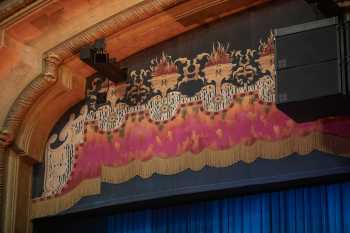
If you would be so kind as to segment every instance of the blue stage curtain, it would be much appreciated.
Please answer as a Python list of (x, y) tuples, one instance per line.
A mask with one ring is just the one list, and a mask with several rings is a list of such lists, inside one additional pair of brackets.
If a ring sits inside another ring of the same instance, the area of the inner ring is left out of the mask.
[(221, 233), (350, 233), (350, 182), (346, 183), (300, 188), (283, 191), (229, 198), (220, 200), (203, 202), (171, 207), (139, 211), (120, 214), (108, 217), (108, 233)]

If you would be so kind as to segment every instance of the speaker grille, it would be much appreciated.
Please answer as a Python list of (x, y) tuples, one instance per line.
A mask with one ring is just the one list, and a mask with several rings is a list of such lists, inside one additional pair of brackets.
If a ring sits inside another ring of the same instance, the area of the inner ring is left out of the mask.
[(338, 60), (333, 60), (331, 61), (313, 64), (302, 66), (298, 66), (294, 68), (286, 69), (281, 70), (277, 72), (277, 82), (278, 94), (277, 102), (279, 103), (301, 101), (309, 99), (314, 99), (322, 96), (335, 95), (339, 94), (341, 91), (341, 85), (337, 79), (337, 75), (339, 71), (338, 66)]
[(276, 43), (277, 55), (277, 62), (278, 60), (277, 68), (278, 70), (288, 68), (305, 65), (318, 63), (326, 61), (333, 60), (338, 58), (338, 45), (337, 28), (336, 24), (331, 26), (318, 29), (314, 29), (309, 31), (296, 33), (278, 38), (278, 43)]
[[(346, 105), (350, 103), (347, 94), (347, 84), (344, 75), (345, 74), (343, 58), (344, 51), (343, 34), (343, 25), (338, 23), (338, 18), (333, 18), (314, 22), (303, 25), (296, 25), (289, 28), (284, 28), (275, 30), (276, 36), (276, 95), (276, 101), (277, 107), (295, 120), (299, 122), (314, 120), (321, 117), (348, 114), (350, 111), (346, 110)], [(350, 35), (348, 26), (347, 31), (347, 44)]]

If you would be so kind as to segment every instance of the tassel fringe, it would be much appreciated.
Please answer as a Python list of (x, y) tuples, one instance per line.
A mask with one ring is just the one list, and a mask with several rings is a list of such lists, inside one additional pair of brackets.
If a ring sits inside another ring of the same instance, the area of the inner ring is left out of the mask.
[(82, 181), (74, 190), (60, 196), (42, 200), (33, 200), (31, 212), (31, 218), (37, 218), (52, 215), (71, 207), (79, 201), (82, 197), (90, 195), (95, 195), (100, 193), (100, 183), (103, 182), (116, 184), (125, 182), (136, 176), (144, 178), (149, 178), (154, 174), (169, 175), (173, 175), (188, 169), (195, 171), (200, 171), (204, 166), (217, 167), (228, 167), (239, 161), (243, 161), (247, 163), (253, 163), (257, 158), (270, 159), (280, 159), (294, 153), (298, 153), (301, 155), (305, 155), (315, 150), (350, 157), (350, 139), (317, 133), (301, 137), (292, 137), (278, 141), (258, 141), (250, 145), (239, 145), (227, 150), (215, 151), (207, 149), (197, 154), (188, 153), (172, 158), (162, 158), (158, 156), (146, 161), (140, 161), (138, 160), (131, 162), (127, 165), (119, 167), (113, 167), (103, 166), (102, 169), (101, 177)]

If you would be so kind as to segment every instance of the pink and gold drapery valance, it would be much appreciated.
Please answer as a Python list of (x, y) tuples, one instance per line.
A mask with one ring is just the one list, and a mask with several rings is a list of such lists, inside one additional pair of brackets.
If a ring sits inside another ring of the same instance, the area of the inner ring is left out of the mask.
[[(273, 41), (273, 34), (261, 41), (257, 49), (235, 50), (223, 43), (214, 43), (210, 53), (202, 53), (193, 58), (173, 58), (164, 54), (159, 58), (151, 60), (149, 68), (130, 72), (130, 82), (126, 84), (114, 85), (98, 75), (93, 77), (87, 89), (86, 101), (81, 108), (79, 114), (72, 114), (61, 131), (52, 135), (47, 144), (45, 159), (45, 172), (44, 191), (41, 197), (32, 201), (32, 218), (51, 215), (70, 207), (82, 197), (100, 193), (100, 182), (118, 183), (125, 182), (136, 176), (147, 178), (155, 173), (167, 175), (175, 174), (187, 169), (200, 170), (205, 166), (222, 167), (229, 166), (238, 161), (252, 162), (259, 157), (269, 159), (278, 159), (295, 152), (306, 154), (313, 150), (317, 150), (343, 155), (350, 155), (350, 118), (346, 117), (329, 118), (299, 125), (279, 111), (274, 104), (275, 79)], [(97, 103), (100, 95), (107, 97), (103, 104)]]

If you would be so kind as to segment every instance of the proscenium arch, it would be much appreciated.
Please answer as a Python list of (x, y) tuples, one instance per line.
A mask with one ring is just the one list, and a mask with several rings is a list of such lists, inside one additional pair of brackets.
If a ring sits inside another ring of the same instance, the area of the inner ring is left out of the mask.
[[(200, 12), (204, 9), (208, 9), (224, 3), (229, 2), (229, 0), (224, 0), (218, 1), (214, 0), (206, 1), (205, 4), (200, 0), (146, 0), (107, 19), (99, 23), (49, 50), (43, 54), (43, 68), (42, 73), (31, 82), (21, 93), (14, 102), (9, 111), (0, 132), (0, 155), (2, 159), (7, 156), (10, 150), (14, 151), (16, 155), (23, 155), (32, 159), (32, 162), (39, 162), (43, 160), (46, 142), (49, 136), (50, 131), (63, 112), (73, 105), (80, 101), (84, 96), (84, 78), (77, 78), (73, 77), (70, 68), (66, 66), (66, 62), (79, 51), (80, 48), (95, 41), (97, 38), (107, 38), (107, 42), (112, 39), (113, 35), (124, 30), (135, 26), (140, 27), (146, 21), (158, 20), (154, 16), (163, 13), (164, 18), (172, 18), (170, 23), (175, 24), (179, 24), (181, 17), (185, 18), (191, 14)], [(161, 40), (165, 40), (175, 36), (186, 31), (191, 30), (203, 24), (266, 2), (271, 0), (241, 0), (231, 4), (231, 8), (220, 7), (222, 13), (218, 16), (203, 19), (192, 25), (182, 27), (184, 29), (164, 35)], [(11, 208), (3, 208), (4, 220), (16, 221), (7, 216), (13, 215)], [(148, 46), (161, 42), (157, 37), (154, 41), (149, 41)], [(6, 180), (5, 189), (9, 190), (11, 183)], [(10, 199), (8, 190), (5, 199), (5, 203)], [(168, 15), (166, 15), (169, 10), (174, 10)], [(6, 170), (9, 175), (10, 169)], [(7, 166), (12, 166), (9, 162)], [(175, 17), (172, 13), (176, 12)], [(0, 196), (2, 191), (0, 188)]]
[[(52, 126), (59, 117), (59, 114), (82, 98), (81, 91), (78, 91), (84, 86), (83, 82), (75, 82), (69, 74), (69, 70), (61, 66), (64, 60), (77, 53), (79, 48), (94, 41), (98, 38), (107, 37), (114, 33), (159, 13), (184, 1), (185, 0), (160, 0), (158, 1), (147, 1), (140, 3), (109, 18), (99, 23), (66, 41), (60, 44), (43, 54), (43, 68), (42, 73), (26, 86), (12, 105), (0, 130), (0, 195), (1, 209), (0, 232), (15, 232), (15, 226), (19, 224), (25, 231), (30, 232), (30, 200), (31, 166), (27, 164), (21, 163), (21, 158), (17, 155), (26, 155), (23, 157), (32, 158), (29, 164), (35, 161), (41, 161), (44, 153), (45, 144)], [(25, 180), (28, 184), (24, 188), (26, 193), (19, 192), (20, 180)], [(27, 209), (26, 214), (19, 214), (15, 213), (22, 208)], [(25, 179), (21, 179), (21, 170), (26, 170), (26, 175)], [(59, 107), (54, 110), (53, 114), (49, 114), (56, 103)], [(46, 113), (42, 110), (46, 107)], [(24, 203), (25, 205), (19, 206)]]
[[(52, 127), (59, 117), (51, 113), (49, 118), (43, 114), (43, 109), (50, 113), (50, 108), (56, 104), (62, 112), (74, 104), (80, 101), (83, 97), (81, 92), (84, 86), (82, 81), (75, 81), (69, 73), (69, 68), (60, 68), (68, 59), (77, 54), (80, 48), (95, 41), (97, 38), (107, 38), (107, 42), (113, 40), (112, 36), (125, 29), (135, 25), (142, 27), (143, 22), (150, 19), (158, 14), (174, 8), (179, 8), (168, 14), (174, 16), (172, 23), (176, 23), (189, 15), (194, 14), (213, 7), (220, 6), (218, 9), (224, 12), (217, 17), (204, 18), (202, 22), (187, 26), (181, 31), (169, 35), (161, 39), (165, 40), (204, 24), (257, 5), (262, 4), (272, 0), (242, 0), (230, 5), (231, 8), (222, 7), (230, 0), (223, 0), (219, 1), (211, 0), (203, 4), (201, 0), (146, 0), (107, 19), (99, 23), (44, 53), (43, 58), (43, 72), (37, 77), (22, 91), (13, 104), (0, 131), (0, 144), (3, 149), (10, 145), (21, 154), (27, 155), (37, 161), (42, 161), (43, 152), (47, 138)], [(47, 128), (46, 131), (35, 131), (35, 124), (40, 128)], [(39, 126), (34, 120), (39, 121), (39, 116), (42, 121)], [(39, 111), (34, 109), (39, 107)], [(41, 142), (35, 142), (39, 140), (40, 138)]]
[[(8, 113), (4, 124), (1, 131), (3, 147), (12, 144), (14, 141), (22, 144), (16, 144), (15, 147), (22, 150), (24, 154), (31, 156), (24, 148), (28, 148), (28, 142), (32, 141), (31, 136), (25, 140), (14, 140), (18, 137), (21, 127), (21, 132), (32, 132), (32, 130), (25, 129), (30, 122), (26, 121), (29, 117), (30, 110), (39, 99), (55, 84), (58, 79), (59, 68), (63, 61), (77, 53), (80, 48), (100, 38), (106, 37), (136, 23), (140, 22), (152, 16), (178, 4), (185, 0), (159, 0), (155, 1), (145, 1), (115, 15), (101, 22), (53, 48), (44, 54), (43, 63), (43, 72), (37, 77), (22, 91), (13, 104)], [(79, 100), (72, 100), (73, 103)]]

